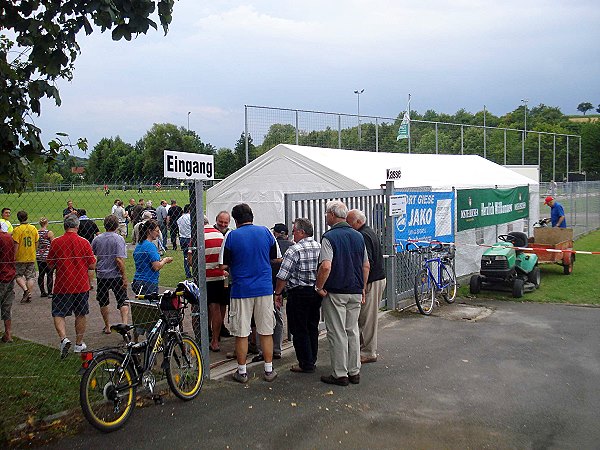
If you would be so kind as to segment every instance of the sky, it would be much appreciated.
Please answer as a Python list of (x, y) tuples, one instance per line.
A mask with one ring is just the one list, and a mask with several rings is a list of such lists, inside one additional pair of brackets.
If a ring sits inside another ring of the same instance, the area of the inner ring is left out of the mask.
[(72, 141), (86, 136), (91, 150), (101, 138), (118, 136), (133, 145), (156, 123), (172, 123), (193, 129), (205, 143), (232, 149), (244, 130), (244, 104), (356, 114), (358, 104), (354, 90), (365, 89), (360, 96), (360, 114), (393, 118), (406, 109), (408, 93), (411, 97), (411, 109), (422, 113), (429, 109), (451, 114), (462, 108), (474, 113), (484, 108), (498, 117), (521, 106), (521, 99), (529, 99), (529, 107), (541, 104), (558, 107), (566, 114), (578, 114), (577, 104), (589, 101), (596, 107), (600, 104), (600, 4), (595, 0), (496, 1), (386, 0), (221, 1), (177, 0), (168, 34), (153, 30), (130, 41), (112, 41), (110, 34), (96, 30), (91, 36), (79, 35), (81, 53), (76, 61), (73, 81), (59, 81), (62, 104), (58, 109), (48, 100), (34, 123), (41, 127), (45, 144), (58, 132), (68, 133)]

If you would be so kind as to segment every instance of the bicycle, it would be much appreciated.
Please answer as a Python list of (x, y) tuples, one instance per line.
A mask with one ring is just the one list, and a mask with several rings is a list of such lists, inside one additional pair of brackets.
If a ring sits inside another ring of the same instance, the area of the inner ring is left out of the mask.
[[(429, 243), (417, 243), (409, 242), (407, 246), (407, 251), (424, 255), (426, 255), (423, 261), (422, 266), (415, 278), (414, 291), (415, 302), (420, 313), (424, 315), (430, 315), (437, 300), (437, 295), (441, 294), (445, 301), (450, 304), (455, 301), (457, 290), (457, 284), (455, 271), (452, 261), (455, 255), (455, 248), (453, 244), (447, 244), (433, 241)], [(431, 257), (432, 253), (438, 253), (438, 256)]]
[(82, 378), (80, 384), (80, 404), (84, 415), (91, 425), (103, 432), (112, 432), (122, 427), (131, 415), (136, 403), (136, 390), (140, 385), (148, 390), (157, 404), (162, 404), (162, 397), (155, 393), (156, 378), (152, 371), (157, 361), (158, 354), (163, 353), (163, 361), (160, 367), (164, 372), (170, 389), (181, 400), (188, 401), (194, 399), (200, 392), (203, 382), (204, 365), (200, 349), (194, 338), (182, 332), (184, 312), (188, 304), (198, 304), (199, 288), (192, 282), (186, 280), (178, 284), (176, 291), (166, 291), (162, 294), (136, 295), (136, 298), (149, 300), (157, 303), (160, 316), (148, 334), (145, 341), (137, 343), (132, 341), (130, 332), (135, 326), (124, 324), (111, 325), (110, 329), (123, 337), (124, 345), (103, 348), (82, 353)]

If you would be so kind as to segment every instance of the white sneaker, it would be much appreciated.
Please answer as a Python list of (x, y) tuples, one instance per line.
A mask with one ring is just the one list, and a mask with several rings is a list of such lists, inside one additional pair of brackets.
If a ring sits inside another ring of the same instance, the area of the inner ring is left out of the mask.
[(71, 346), (71, 342), (68, 338), (64, 337), (60, 343), (60, 355), (61, 359), (63, 359), (67, 357), (69, 350)]
[(78, 345), (77, 343), (74, 347), (73, 353), (80, 353), (86, 350), (87, 348), (86, 344), (83, 341), (82, 343)]

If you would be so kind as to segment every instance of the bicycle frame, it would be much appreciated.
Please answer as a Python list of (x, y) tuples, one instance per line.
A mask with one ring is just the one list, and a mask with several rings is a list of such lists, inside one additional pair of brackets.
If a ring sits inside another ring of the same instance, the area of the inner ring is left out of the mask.
[[(422, 267), (427, 271), (428, 275), (428, 287), (431, 280), (435, 286), (437, 291), (439, 291), (449, 286), (450, 283), (444, 283), (442, 277), (443, 269), (447, 266), (444, 262), (442, 257), (438, 256), (439, 257), (425, 259)], [(437, 263), (437, 269), (435, 275), (430, 267), (434, 264), (433, 263)]]

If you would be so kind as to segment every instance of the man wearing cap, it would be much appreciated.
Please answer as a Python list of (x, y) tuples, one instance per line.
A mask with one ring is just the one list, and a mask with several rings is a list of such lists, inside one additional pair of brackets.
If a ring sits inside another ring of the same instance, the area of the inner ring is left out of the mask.
[(562, 205), (555, 200), (552, 196), (547, 196), (545, 200), (544, 204), (551, 207), (551, 221), (552, 227), (567, 228), (566, 221), (564, 210)]

